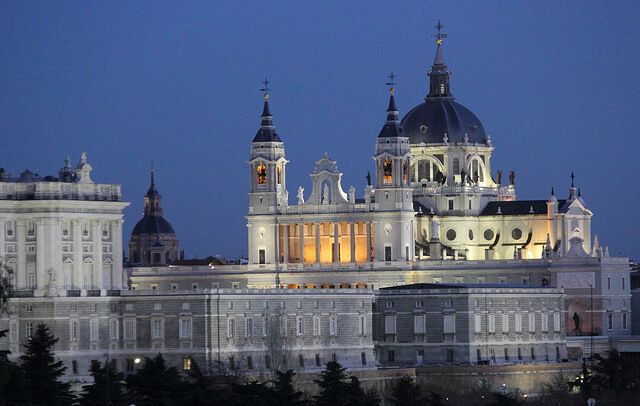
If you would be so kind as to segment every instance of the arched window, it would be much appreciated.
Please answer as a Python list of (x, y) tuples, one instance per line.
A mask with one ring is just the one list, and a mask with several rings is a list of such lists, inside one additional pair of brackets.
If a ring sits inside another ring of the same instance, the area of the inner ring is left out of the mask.
[(484, 165), (480, 159), (474, 156), (469, 162), (468, 168), (469, 174), (472, 180), (480, 182), (484, 182)]
[(454, 158), (453, 161), (453, 174), (455, 175), (460, 174), (460, 169), (459, 160), (458, 158)]
[[(438, 164), (434, 158), (424, 158), (417, 161), (415, 165), (413, 166), (414, 170), (413, 181), (417, 182), (428, 181), (426, 182), (437, 181), (436, 176), (438, 172), (443, 172), (441, 165)], [(415, 170), (416, 166), (417, 164), (417, 175)]]
[(276, 176), (277, 184), (282, 184), (281, 169), (281, 167), (279, 166), (277, 166), (276, 171)]
[(409, 164), (408, 166), (409, 161), (410, 160), (407, 159), (403, 160), (403, 180), (406, 184), (408, 182), (409, 178)]
[(392, 183), (392, 161), (389, 159), (385, 159), (383, 162), (383, 183), (387, 184)]
[(266, 166), (263, 164), (259, 164), (256, 169), (257, 177), (257, 184), (261, 185), (266, 184), (266, 178), (267, 180), (266, 171)]

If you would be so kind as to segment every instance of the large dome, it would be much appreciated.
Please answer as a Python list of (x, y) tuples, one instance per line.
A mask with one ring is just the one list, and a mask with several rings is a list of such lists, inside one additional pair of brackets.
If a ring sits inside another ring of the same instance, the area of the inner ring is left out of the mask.
[(174, 230), (168, 221), (161, 216), (157, 215), (153, 215), (145, 214), (141, 220), (136, 224), (132, 232), (132, 236), (136, 235), (149, 234), (175, 234)]
[(468, 142), (484, 144), (488, 141), (483, 125), (474, 113), (451, 98), (437, 97), (439, 98), (429, 98), (423, 103), (417, 106), (407, 113), (401, 122), (404, 135), (410, 138), (410, 144), (442, 144), (446, 133), (449, 143), (463, 143), (467, 133)]

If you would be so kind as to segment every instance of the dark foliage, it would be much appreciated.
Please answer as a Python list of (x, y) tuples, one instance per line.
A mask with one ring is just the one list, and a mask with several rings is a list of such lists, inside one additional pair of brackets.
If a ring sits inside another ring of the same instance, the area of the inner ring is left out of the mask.
[(52, 348), (58, 340), (49, 332), (49, 328), (44, 324), (38, 324), (33, 337), (26, 341), (23, 354), (20, 358), (20, 366), (25, 384), (25, 394), (30, 397), (31, 404), (35, 406), (46, 405), (67, 405), (73, 403), (73, 396), (70, 391), (70, 385), (59, 380), (63, 376), (66, 369), (61, 361), (56, 361), (53, 355)]
[(187, 385), (183, 380), (175, 367), (167, 367), (164, 359), (160, 353), (154, 358), (145, 358), (142, 366), (136, 373), (131, 375), (126, 378), (127, 389), (128, 393), (128, 402), (136, 404), (138, 406), (169, 406), (185, 404)]
[(103, 367), (99, 362), (95, 362), (91, 365), (90, 372), (94, 380), (93, 384), (87, 385), (83, 388), (83, 392), (79, 400), (81, 406), (103, 405), (107, 406), (109, 405), (118, 406), (127, 404), (124, 394), (124, 387), (122, 374), (118, 372), (109, 366), (107, 361)]

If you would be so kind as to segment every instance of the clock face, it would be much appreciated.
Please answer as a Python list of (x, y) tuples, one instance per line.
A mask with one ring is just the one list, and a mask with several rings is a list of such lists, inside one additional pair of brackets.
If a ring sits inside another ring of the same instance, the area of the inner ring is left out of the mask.
[(514, 240), (520, 240), (522, 237), (522, 230), (518, 228), (514, 228), (512, 231), (511, 235)]

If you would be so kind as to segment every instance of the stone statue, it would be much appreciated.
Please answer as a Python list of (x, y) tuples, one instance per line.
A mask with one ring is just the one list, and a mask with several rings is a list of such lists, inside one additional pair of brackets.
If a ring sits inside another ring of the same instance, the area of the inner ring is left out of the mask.
[(574, 314), (572, 318), (574, 323), (575, 329), (575, 330), (580, 331), (580, 318), (576, 311)]
[(509, 172), (509, 184), (513, 186), (515, 186), (515, 170), (514, 172), (513, 170)]
[(330, 204), (329, 184), (325, 183), (322, 189), (321, 202), (321, 204)]
[(364, 196), (365, 202), (367, 206), (370, 205), (371, 201), (371, 193), (372, 189), (371, 185), (367, 185), (365, 188), (365, 192)]
[(297, 195), (298, 205), (300, 205), (304, 204), (304, 189), (301, 185), (299, 188), (298, 186)]
[(473, 182), (477, 184), (479, 181), (479, 173), (476, 171), (473, 175)]
[(348, 199), (349, 203), (354, 204), (355, 202), (355, 187), (351, 185), (348, 191)]
[(460, 173), (461, 177), (461, 183), (463, 186), (466, 182), (466, 173), (463, 168)]
[(503, 174), (502, 170), (498, 170), (497, 173), (497, 184), (500, 185), (501, 185), (501, 181), (502, 175)]
[(366, 177), (367, 185), (371, 186), (371, 176), (369, 171), (368, 170)]
[(49, 282), (47, 287), (49, 296), (55, 296), (56, 294), (56, 283), (55, 270), (51, 267), (48, 272), (49, 276)]

